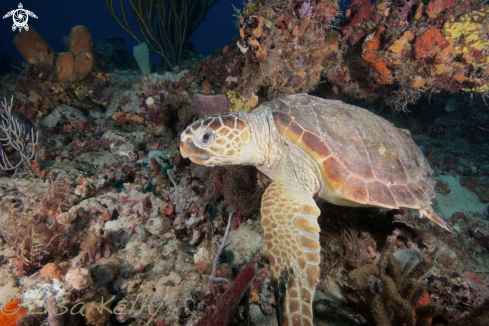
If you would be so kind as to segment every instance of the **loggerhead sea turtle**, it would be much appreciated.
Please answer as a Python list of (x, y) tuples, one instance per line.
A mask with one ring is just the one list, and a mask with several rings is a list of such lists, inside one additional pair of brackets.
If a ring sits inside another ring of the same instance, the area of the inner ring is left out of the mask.
[(181, 135), (180, 150), (183, 157), (187, 157), (195, 163), (209, 166), (230, 164), (253, 165), (273, 180), (263, 195), (261, 206), (261, 222), (267, 243), (279, 325), (312, 325), (312, 302), (319, 275), (320, 250), (318, 217), (321, 213), (313, 198), (318, 197), (334, 204), (345, 206), (370, 206), (390, 208), (404, 207), (418, 209), (421, 216), (425, 215), (443, 228), (453, 233), (453, 229), (440, 218), (430, 206), (434, 193), (434, 181), (431, 176), (432, 170), (408, 132), (364, 109), (334, 100), (327, 100), (305, 94), (296, 94), (265, 103), (250, 113), (229, 113), (207, 117), (191, 124)]

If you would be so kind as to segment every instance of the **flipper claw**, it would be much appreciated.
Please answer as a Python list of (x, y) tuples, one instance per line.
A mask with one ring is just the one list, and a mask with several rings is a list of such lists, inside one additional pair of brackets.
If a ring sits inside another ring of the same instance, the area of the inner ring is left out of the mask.
[(421, 208), (419, 209), (420, 217), (421, 219), (424, 216), (428, 217), (431, 220), (446, 230), (453, 234), (456, 234), (455, 230), (436, 213), (431, 206), (427, 205), (421, 205)]

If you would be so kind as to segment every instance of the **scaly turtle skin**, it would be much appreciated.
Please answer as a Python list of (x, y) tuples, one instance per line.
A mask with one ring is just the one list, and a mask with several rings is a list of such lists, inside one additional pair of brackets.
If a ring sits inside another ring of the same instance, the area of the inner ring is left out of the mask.
[(390, 208), (408, 207), (416, 209), (450, 232), (455, 232), (433, 210), (430, 205), (434, 194), (434, 181), (431, 176), (432, 170), (407, 131), (397, 128), (389, 122), (364, 109), (333, 100), (327, 100), (303, 94), (296, 94), (265, 103), (250, 113), (231, 113), (208, 117), (194, 122), (181, 134), (180, 153), (195, 163), (209, 166), (230, 164), (253, 165), (273, 180), (263, 195), (261, 207), (261, 221), (267, 243), (279, 325), (313, 325), (312, 301), (319, 276), (320, 249), (318, 217), (320, 212), (313, 198), (316, 196), (334, 204), (345, 206), (370, 206)]

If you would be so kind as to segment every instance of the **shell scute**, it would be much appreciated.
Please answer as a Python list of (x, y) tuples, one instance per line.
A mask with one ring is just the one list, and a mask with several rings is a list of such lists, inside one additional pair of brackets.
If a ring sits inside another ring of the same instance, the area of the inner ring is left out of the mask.
[(221, 128), (221, 123), (219, 119), (218, 118), (214, 118), (212, 122), (209, 124), (208, 125), (209, 128), (213, 130), (219, 130), (220, 126)]
[(289, 123), (286, 133), (289, 134), (290, 132), (290, 137), (295, 137), (299, 138), (304, 130), (302, 128), (296, 121), (291, 121), (291, 123)]
[(274, 111), (272, 113), (275, 124), (280, 134), (284, 135), (284, 131), (285, 129), (289, 124), (292, 120), (291, 116), (287, 113), (279, 111)]
[(419, 208), (423, 205), (429, 204), (434, 196), (434, 182), (431, 176), (432, 171), (422, 153), (407, 131), (396, 127), (391, 123), (367, 110), (338, 101), (318, 98), (304, 94), (296, 94), (269, 102), (275, 125), (280, 133), (289, 141), (300, 147), (317, 162), (328, 192), (354, 203), (391, 208), (404, 207)]
[(377, 181), (367, 182), (367, 188), (369, 196), (369, 203), (381, 207), (398, 208), (399, 206), (396, 201), (393, 195), (389, 189), (384, 183)]
[(422, 203), (431, 203), (431, 201), (430, 199), (418, 185), (414, 182), (409, 182), (411, 183), (407, 184), (407, 187), (414, 196)]
[(348, 116), (339, 108), (337, 103), (332, 103), (332, 105), (326, 106), (320, 110), (317, 108), (314, 116), (321, 128), (320, 134), (327, 144), (335, 157), (352, 173), (366, 180), (374, 179), (374, 177), (367, 153), (360, 137), (355, 127), (351, 122)]
[(419, 208), (419, 206), (414, 196), (405, 185), (391, 185), (389, 188), (391, 192), (394, 196), (396, 200), (400, 207), (415, 208)]
[(365, 182), (355, 177), (349, 177), (345, 183), (342, 186), (340, 190), (344, 197), (354, 202), (365, 204), (367, 203), (369, 198), (368, 193)]
[(345, 182), (349, 175), (348, 171), (334, 158), (330, 157), (321, 163), (321, 166), (324, 172), (323, 172), (326, 176), (326, 180), (325, 180), (333, 191), (341, 187)]
[(302, 141), (300, 144), (301, 147), (317, 159), (320, 158), (326, 158), (331, 155), (331, 152), (324, 142), (322, 141), (320, 137), (305, 130), (302, 136)]
[(398, 142), (399, 137), (387, 137), (385, 130), (396, 129), (392, 124), (372, 114), (368, 111), (358, 110), (351, 107), (345, 107), (344, 111), (354, 126), (367, 153), (368, 159), (375, 178), (385, 183), (399, 183), (408, 181), (408, 177), (403, 168), (402, 162), (396, 149), (401, 145)]
[(434, 180), (428, 177), (424, 177), (426, 178), (420, 178), (417, 183), (418, 185), (429, 198), (431, 198), (435, 197), (434, 188), (435, 184)]

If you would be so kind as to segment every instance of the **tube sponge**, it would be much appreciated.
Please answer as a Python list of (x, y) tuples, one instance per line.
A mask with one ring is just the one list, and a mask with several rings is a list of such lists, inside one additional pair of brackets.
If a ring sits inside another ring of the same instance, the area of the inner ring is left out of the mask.
[(211, 115), (224, 113), (229, 112), (229, 108), (227, 102), (227, 97), (221, 94), (219, 95), (208, 95), (194, 94), (192, 99), (196, 112), (198, 113), (199, 119), (206, 117)]
[(142, 43), (133, 47), (133, 55), (139, 67), (143, 74), (149, 74), (151, 71), (150, 64), (149, 51), (147, 43)]
[(225, 326), (230, 315), (233, 310), (239, 303), (249, 284), (255, 275), (255, 269), (251, 266), (246, 266), (239, 274), (229, 289), (225, 292), (221, 298), (217, 309), (211, 317), (207, 316), (201, 319), (195, 326)]
[(50, 65), (54, 63), (56, 56), (54, 52), (50, 46), (42, 36), (32, 27), (28, 31), (20, 32), (15, 36), (13, 41), (18, 50), (24, 59), (30, 64), (41, 64), (45, 63)]

